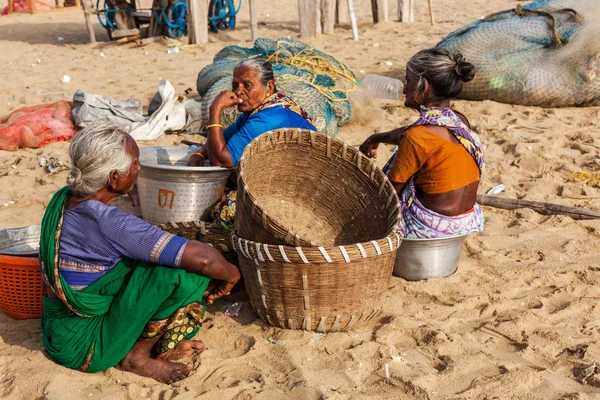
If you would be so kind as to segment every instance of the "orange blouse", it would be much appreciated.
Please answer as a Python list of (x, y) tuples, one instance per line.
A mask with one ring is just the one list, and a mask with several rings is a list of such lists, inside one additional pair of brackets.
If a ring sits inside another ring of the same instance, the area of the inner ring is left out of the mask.
[(437, 135), (423, 126), (415, 126), (406, 131), (399, 143), (397, 155), (387, 177), (393, 182), (403, 184), (409, 181), (411, 177), (415, 175), (414, 185), (429, 194), (436, 194), (451, 191), (463, 187), (480, 179), (480, 172), (474, 159), (460, 143), (453, 143)]

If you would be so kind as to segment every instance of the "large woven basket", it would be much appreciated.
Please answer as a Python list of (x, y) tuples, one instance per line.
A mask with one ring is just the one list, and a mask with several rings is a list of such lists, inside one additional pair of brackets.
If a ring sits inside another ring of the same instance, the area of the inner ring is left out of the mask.
[(156, 225), (161, 229), (175, 235), (202, 242), (211, 245), (221, 253), (227, 261), (237, 265), (237, 255), (231, 245), (231, 231), (220, 224), (216, 223), (210, 223), (202, 221), (192, 221), (190, 222), (172, 222)]
[(281, 328), (300, 329), (322, 332), (344, 331), (352, 329), (375, 318), (380, 313), (382, 293), (388, 289), (397, 251), (401, 241), (399, 234), (393, 234), (379, 240), (343, 246), (315, 247), (298, 247), (262, 244), (240, 238), (233, 234), (233, 245), (238, 253), (241, 269), (253, 309), (264, 322)]
[(297, 246), (328, 246), (367, 242), (387, 237), (396, 231), (400, 216), (400, 206), (396, 191), (387, 177), (376, 165), (374, 161), (343, 142), (321, 133), (298, 129), (280, 129), (265, 133), (254, 140), (246, 147), (239, 163), (236, 211), (236, 228), (241, 237), (268, 244), (287, 244)]

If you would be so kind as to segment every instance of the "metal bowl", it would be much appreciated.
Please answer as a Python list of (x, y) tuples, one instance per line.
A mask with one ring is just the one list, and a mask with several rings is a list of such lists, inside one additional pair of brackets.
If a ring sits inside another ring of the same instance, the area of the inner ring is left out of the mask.
[(401, 245), (397, 253), (394, 271), (394, 275), (398, 276), (410, 281), (442, 277), (446, 277), (456, 272), (464, 241), (468, 235), (461, 235), (452, 237), (431, 239), (409, 239), (403, 238)]
[(212, 207), (216, 202), (234, 168), (214, 167), (209, 166), (197, 167), (187, 167), (187, 162), (193, 150), (186, 146), (171, 146), (169, 147), (148, 147), (140, 148), (140, 158), (141, 170), (137, 181), (142, 217), (147, 221), (155, 224), (159, 223), (206, 220)]
[(41, 229), (41, 225), (32, 225), (21, 228), (15, 228), (0, 230), (0, 254), (4, 255), (21, 256), (38, 256), (39, 250), (39, 245)]

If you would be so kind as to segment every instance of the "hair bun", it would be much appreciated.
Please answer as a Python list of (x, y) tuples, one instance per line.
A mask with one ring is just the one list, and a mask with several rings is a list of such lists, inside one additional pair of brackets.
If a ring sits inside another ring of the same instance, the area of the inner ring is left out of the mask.
[(474, 79), (475, 73), (475, 67), (472, 63), (465, 61), (461, 53), (456, 53), (453, 58), (456, 64), (454, 69), (459, 78), (464, 82), (468, 82)]
[(67, 177), (67, 184), (73, 186), (77, 186), (81, 183), (82, 179), (82, 173), (80, 169), (76, 167), (72, 167), (70, 174)]

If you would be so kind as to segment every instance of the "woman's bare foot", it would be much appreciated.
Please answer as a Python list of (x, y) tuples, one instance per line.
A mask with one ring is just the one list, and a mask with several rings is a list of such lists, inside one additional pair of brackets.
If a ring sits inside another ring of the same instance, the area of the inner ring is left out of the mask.
[(202, 352), (205, 348), (204, 342), (197, 340), (183, 340), (173, 349), (159, 355), (155, 358), (171, 361), (178, 360), (187, 357), (189, 357)]
[(152, 348), (160, 337), (149, 339), (139, 339), (134, 346), (117, 367), (122, 370), (130, 372), (142, 376), (152, 378), (160, 382), (169, 384), (184, 379), (192, 371), (192, 367), (184, 364), (175, 363), (161, 359), (154, 359), (150, 357)]

